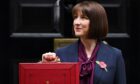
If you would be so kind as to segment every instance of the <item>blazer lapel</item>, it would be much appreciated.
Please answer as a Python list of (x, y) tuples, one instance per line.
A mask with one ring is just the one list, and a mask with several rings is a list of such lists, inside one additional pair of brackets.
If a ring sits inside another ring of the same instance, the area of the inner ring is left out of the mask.
[[(100, 45), (99, 52), (98, 50), (96, 61), (104, 61), (106, 64), (107, 58), (109, 54), (107, 51), (108, 51), (108, 49), (107, 45), (101, 42)], [(105, 70), (101, 69), (99, 65), (96, 63), (95, 62), (94, 75), (94, 84), (99, 84), (100, 80), (100, 79), (103, 75), (102, 74), (106, 72)]]

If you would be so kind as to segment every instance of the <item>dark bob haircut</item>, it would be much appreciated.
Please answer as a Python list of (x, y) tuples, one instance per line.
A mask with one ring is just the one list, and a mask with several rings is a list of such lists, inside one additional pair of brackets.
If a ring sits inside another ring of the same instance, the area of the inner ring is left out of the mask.
[(78, 11), (81, 11), (83, 14), (84, 15), (88, 17), (90, 21), (89, 30), (87, 37), (87, 38), (92, 39), (102, 40), (107, 36), (108, 30), (108, 21), (107, 17), (106, 12), (103, 6), (96, 2), (92, 1), (85, 1), (81, 2), (77, 4), (73, 7), (72, 12), (73, 18), (75, 14), (77, 14)]

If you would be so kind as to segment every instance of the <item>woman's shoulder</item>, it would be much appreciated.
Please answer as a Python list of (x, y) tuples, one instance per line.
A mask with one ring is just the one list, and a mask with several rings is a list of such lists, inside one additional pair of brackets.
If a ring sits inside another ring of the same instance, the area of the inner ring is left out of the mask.
[(123, 57), (121, 49), (120, 49), (109, 44), (106, 44), (102, 42), (101, 44), (101, 48), (100, 53), (105, 54), (103, 55), (107, 55), (106, 56), (109, 60), (110, 58), (114, 59), (119, 60), (123, 59)]
[(56, 49), (55, 54), (56, 52), (56, 55), (60, 57), (61, 61), (66, 62), (70, 62), (75, 61), (76, 62), (77, 61), (78, 53), (78, 46), (77, 48), (78, 44), (77, 42), (70, 44), (66, 46)]
[(77, 48), (78, 44), (77, 40), (76, 42), (72, 43), (62, 47), (57, 48), (56, 51), (65, 51), (68, 50), (66, 51)]
[(120, 51), (122, 50), (109, 44), (104, 42), (102, 42), (101, 45), (103, 45), (105, 48), (106, 49), (110, 52), (113, 52), (111, 53), (118, 55), (119, 53), (120, 55), (122, 51)]

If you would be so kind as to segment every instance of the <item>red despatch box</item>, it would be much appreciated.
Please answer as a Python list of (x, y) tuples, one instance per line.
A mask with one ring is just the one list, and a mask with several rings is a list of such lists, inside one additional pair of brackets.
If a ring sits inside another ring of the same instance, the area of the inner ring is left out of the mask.
[(19, 84), (79, 84), (79, 63), (77, 62), (67, 62), (65, 63), (43, 63), (45, 64), (37, 63), (19, 63)]

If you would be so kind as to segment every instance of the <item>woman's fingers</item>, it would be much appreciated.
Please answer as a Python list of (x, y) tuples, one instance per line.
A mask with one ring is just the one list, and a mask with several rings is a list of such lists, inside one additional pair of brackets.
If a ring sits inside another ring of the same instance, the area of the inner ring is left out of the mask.
[(50, 53), (44, 53), (42, 56), (42, 63), (49, 62), (60, 62), (60, 58), (58, 56), (57, 57), (55, 53), (48, 52)]

